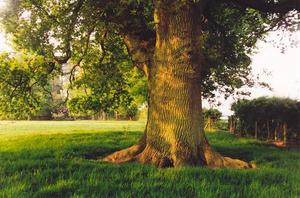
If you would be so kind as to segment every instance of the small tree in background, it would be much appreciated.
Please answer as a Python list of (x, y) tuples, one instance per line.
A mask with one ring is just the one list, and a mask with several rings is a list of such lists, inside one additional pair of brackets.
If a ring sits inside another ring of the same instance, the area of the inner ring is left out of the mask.
[(54, 70), (54, 65), (50, 64), (45, 57), (25, 52), (27, 53), (18, 53), (13, 56), (6, 54), (1, 54), (0, 57), (0, 119), (47, 119), (51, 118), (51, 112), (55, 105), (52, 95), (51, 79), (58, 73)]
[(266, 97), (261, 97), (251, 100), (247, 100), (243, 99), (238, 101), (232, 105), (232, 110), (234, 111), (234, 115), (238, 121), (237, 129), (240, 135), (245, 136), (249, 136), (265, 140), (272, 140), (276, 141), (281, 140), (285, 142), (292, 141), (299, 141), (299, 133), (300, 129), (299, 125), (300, 117), (300, 108), (299, 101), (288, 98), (282, 98), (274, 97), (270, 98)]
[(219, 121), (222, 115), (222, 114), (219, 110), (211, 108), (209, 109), (203, 109), (203, 114), (205, 125), (205, 130), (210, 131), (212, 131), (216, 129), (216, 122)]

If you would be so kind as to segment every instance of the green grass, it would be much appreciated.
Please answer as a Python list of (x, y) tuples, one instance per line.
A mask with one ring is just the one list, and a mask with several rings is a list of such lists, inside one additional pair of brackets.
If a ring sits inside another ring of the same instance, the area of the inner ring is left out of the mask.
[(258, 141), (236, 137), (224, 132), (209, 133), (208, 138), (216, 150), (225, 155), (250, 161), (255, 162), (259, 168), (250, 170), (214, 169), (197, 167), (158, 169), (152, 166), (144, 166), (137, 164), (114, 165), (94, 160), (98, 157), (102, 157), (112, 152), (128, 146), (136, 142), (141, 135), (145, 122), (109, 122), (89, 121), (25, 122), (6, 121), (0, 123), (0, 197), (111, 197), (226, 197), (285, 197), (300, 197), (300, 151), (293, 149), (280, 149), (266, 145)]

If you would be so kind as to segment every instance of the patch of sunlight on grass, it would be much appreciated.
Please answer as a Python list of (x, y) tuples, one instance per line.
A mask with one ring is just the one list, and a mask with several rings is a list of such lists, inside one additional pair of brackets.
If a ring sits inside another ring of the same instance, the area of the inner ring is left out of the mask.
[(55, 133), (59, 134), (70, 133), (80, 133), (83, 131), (86, 133), (91, 133), (99, 131), (103, 132), (112, 131), (120, 131), (118, 130), (126, 131), (130, 131), (143, 130), (145, 126), (146, 122), (144, 121), (87, 121), (82, 121), (0, 121), (0, 136), (4, 137), (5, 136), (13, 136), (15, 137), (20, 135), (22, 136), (34, 134), (40, 134), (38, 135)]

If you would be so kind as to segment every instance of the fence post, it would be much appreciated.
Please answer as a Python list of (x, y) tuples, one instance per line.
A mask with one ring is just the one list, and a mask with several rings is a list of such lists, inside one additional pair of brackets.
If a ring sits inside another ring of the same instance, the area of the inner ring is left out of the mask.
[(284, 140), (285, 145), (287, 141), (287, 128), (288, 126), (286, 122), (284, 122), (283, 127), (283, 134), (284, 138), (283, 136)]
[(258, 124), (256, 120), (255, 122), (255, 137), (257, 140), (258, 132)]

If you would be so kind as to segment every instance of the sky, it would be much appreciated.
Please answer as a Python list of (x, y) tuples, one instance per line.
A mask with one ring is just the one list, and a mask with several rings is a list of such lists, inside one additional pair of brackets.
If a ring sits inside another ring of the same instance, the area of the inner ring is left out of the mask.
[(7, 40), (4, 32), (0, 30), (0, 52), (8, 52), (12, 51), (12, 49), (9, 44)]
[[(296, 46), (292, 46), (287, 36), (281, 32), (273, 32), (269, 33), (266, 39), (269, 42), (259, 41), (257, 45), (256, 53), (250, 56), (252, 61), (251, 65), (252, 69), (252, 73), (256, 76), (258, 73), (261, 79), (266, 82), (270, 85), (272, 89), (271, 91), (265, 88), (256, 87), (246, 90), (251, 92), (251, 96), (246, 98), (250, 99), (262, 96), (266, 96), (273, 97), (271, 96), (282, 97), (291, 97), (289, 98), (300, 100), (300, 31), (292, 33), (292, 39), (299, 44)], [(219, 109), (223, 114), (223, 116), (232, 115), (233, 112), (230, 111), (230, 106), (235, 100), (231, 97), (226, 100), (221, 98), (218, 102), (222, 104), (219, 106), (212, 105), (205, 101), (203, 102), (203, 106), (208, 108), (211, 107)], [(283, 54), (280, 46), (278, 49), (277, 47), (283, 44), (286, 46)]]
[(0, 7), (2, 8), (6, 6), (7, 4), (7, 0), (0, 0)]

